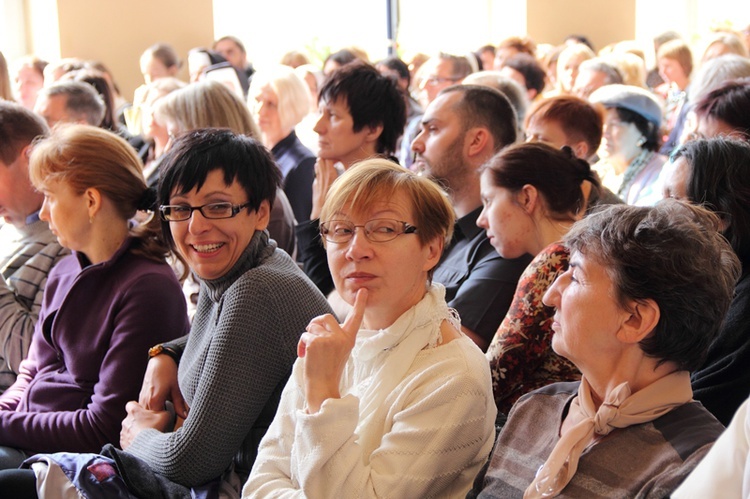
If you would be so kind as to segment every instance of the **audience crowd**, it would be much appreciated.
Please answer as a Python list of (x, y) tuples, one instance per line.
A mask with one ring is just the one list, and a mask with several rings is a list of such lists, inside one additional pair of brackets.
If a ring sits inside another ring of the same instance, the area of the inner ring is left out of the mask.
[[(304, 50), (283, 54), (276, 66), (254, 68), (241, 39), (230, 35), (181, 55), (165, 40), (144, 49), (139, 61), (144, 84), (125, 96), (103, 62), (71, 58), (48, 63), (31, 54), (12, 62), (0, 55), (0, 497), (470, 497), (749, 497), (750, 485), (750, 25), (742, 31), (718, 31), (699, 41), (670, 31), (654, 36), (652, 48), (627, 40), (596, 49), (584, 35), (570, 35), (558, 46), (515, 35), (463, 55), (444, 52), (373, 61), (356, 45), (333, 51), (318, 65)], [(185, 59), (190, 82), (177, 78)]]

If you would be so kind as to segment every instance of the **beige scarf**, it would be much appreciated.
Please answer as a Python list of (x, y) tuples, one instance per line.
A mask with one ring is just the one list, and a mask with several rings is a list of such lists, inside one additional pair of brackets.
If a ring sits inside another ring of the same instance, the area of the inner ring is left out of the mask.
[(592, 443), (594, 435), (606, 435), (616, 428), (622, 428), (655, 420), (671, 410), (692, 400), (692, 391), (688, 371), (677, 371), (662, 378), (632, 395), (627, 382), (621, 384), (608, 394), (597, 411), (588, 381), (583, 377), (580, 384), (577, 397), (571, 403), (568, 416), (579, 422), (562, 435), (548, 458), (524, 493), (524, 499), (533, 499), (557, 496), (567, 485), (575, 474), (580, 456), (584, 449)]

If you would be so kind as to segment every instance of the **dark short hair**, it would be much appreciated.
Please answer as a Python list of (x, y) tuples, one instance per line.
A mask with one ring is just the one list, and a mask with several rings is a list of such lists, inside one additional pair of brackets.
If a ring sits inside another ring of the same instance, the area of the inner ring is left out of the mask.
[(517, 118), (514, 110), (507, 97), (497, 90), (489, 87), (477, 85), (464, 85), (460, 84), (448, 87), (440, 91), (439, 95), (450, 93), (460, 93), (462, 97), (460, 101), (455, 104), (455, 110), (461, 119), (465, 130), (479, 126), (487, 128), (493, 137), (495, 152), (515, 142), (517, 138)]
[(147, 49), (144, 53), (150, 53), (153, 58), (161, 62), (166, 68), (175, 67), (180, 68), (182, 62), (179, 58), (175, 49), (167, 43), (160, 42), (154, 44)]
[(639, 343), (646, 355), (662, 362), (674, 362), (680, 370), (694, 370), (702, 365), (710, 344), (716, 336), (733, 297), (735, 284), (740, 275), (740, 263), (726, 240), (719, 232), (719, 219), (714, 213), (702, 207), (668, 198), (649, 208), (617, 204), (593, 213), (574, 225), (563, 240), (572, 252), (579, 252), (605, 267), (611, 279), (620, 306), (627, 310), (629, 301), (653, 300), (659, 307), (660, 317), (652, 332)]
[(92, 69), (83, 69), (67, 73), (63, 78), (67, 78), (72, 80), (89, 84), (96, 90), (105, 106), (104, 109), (104, 116), (99, 127), (118, 133), (118, 124), (116, 116), (114, 98), (111, 88), (108, 83), (102, 72)]
[(687, 142), (672, 155), (672, 162), (683, 156), (690, 167), (687, 183), (687, 196), (690, 201), (701, 204), (713, 211), (722, 219), (725, 228), (723, 233), (742, 262), (750, 262), (750, 144), (739, 140), (724, 138), (712, 138)]
[(593, 44), (585, 35), (577, 34), (571, 34), (566, 36), (564, 40), (565, 42), (572, 41), (586, 46), (593, 51), (595, 51)]
[(581, 183), (585, 180), (591, 182), (597, 190), (600, 182), (592, 172), (588, 162), (575, 157), (571, 149), (567, 146), (560, 150), (540, 142), (532, 142), (511, 145), (502, 150), (481, 167), (482, 172), (489, 171), (493, 185), (508, 189), (513, 192), (519, 191), (526, 185), (532, 185), (540, 192), (550, 212), (550, 218), (566, 220), (579, 214), (583, 214), (586, 208)]
[(81, 81), (67, 81), (61, 80), (41, 89), (38, 94), (48, 97), (60, 95), (66, 97), (65, 106), (68, 113), (79, 119), (82, 118), (86, 120), (87, 124), (94, 126), (100, 126), (105, 115), (106, 111), (106, 105), (103, 98), (92, 85)]
[[(249, 206), (248, 210), (255, 211), (266, 199), (272, 207), (277, 190), (281, 182), (281, 174), (269, 151), (255, 139), (224, 129), (205, 128), (190, 131), (177, 138), (161, 162), (157, 201), (159, 205), (168, 204), (173, 192), (185, 193), (202, 187), (209, 173), (218, 169), (224, 173), (224, 182), (230, 186), (235, 180), (241, 185), (247, 194)], [(162, 221), (162, 229), (165, 240), (174, 252), (175, 247), (168, 222)]]
[(695, 105), (695, 112), (698, 117), (703, 119), (710, 117), (724, 122), (742, 134), (746, 140), (750, 140), (750, 114), (748, 110), (750, 106), (750, 78), (740, 78), (728, 81), (704, 95)]
[(522, 53), (533, 55), (535, 54), (537, 48), (535, 43), (532, 39), (525, 37), (512, 36), (503, 40), (498, 44), (497, 49), (510, 48)]
[(17, 159), (22, 149), (33, 142), (38, 137), (45, 137), (50, 134), (47, 125), (41, 117), (17, 103), (0, 99), (0, 159), (4, 164), (9, 165)]
[(244, 45), (238, 37), (230, 35), (226, 35), (216, 40), (212, 45), (212, 49), (216, 49), (217, 44), (223, 41), (230, 41), (234, 43), (239, 49), (243, 54), (246, 54), (246, 50)]
[(534, 89), (539, 94), (544, 90), (545, 84), (545, 79), (546, 75), (544, 70), (536, 59), (531, 55), (524, 53), (520, 53), (508, 58), (503, 65), (511, 68), (517, 71), (523, 75), (526, 83), (525, 85), (527, 89)]
[(336, 63), (340, 66), (344, 66), (359, 59), (356, 54), (352, 51), (348, 49), (342, 49), (328, 55), (324, 61), (324, 66), (330, 59)]
[(411, 82), (411, 74), (407, 64), (397, 56), (392, 56), (382, 60), (377, 63), (377, 65), (381, 65), (386, 67), (391, 70), (396, 72), (400, 78), (407, 80), (407, 87)]
[(613, 107), (619, 118), (622, 122), (634, 124), (638, 130), (646, 140), (641, 147), (646, 150), (651, 151), (657, 151), (661, 145), (662, 139), (660, 132), (660, 128), (640, 114), (625, 108), (619, 107)]
[(570, 95), (560, 95), (538, 101), (527, 114), (526, 121), (526, 127), (536, 121), (545, 122), (549, 121), (558, 123), (568, 137), (574, 141), (585, 141), (588, 147), (590, 155), (594, 154), (600, 146), (602, 135), (603, 125), (602, 106), (594, 105), (587, 101), (578, 97)]
[(374, 127), (382, 125), (383, 130), (377, 141), (377, 152), (381, 154), (391, 154), (395, 151), (398, 138), (402, 135), (406, 120), (406, 109), (403, 97), (393, 80), (382, 75), (371, 65), (360, 61), (356, 61), (342, 67), (331, 75), (321, 87), (318, 100), (333, 102), (340, 100), (346, 102), (353, 120), (353, 128), (355, 132), (361, 131), (365, 126)]

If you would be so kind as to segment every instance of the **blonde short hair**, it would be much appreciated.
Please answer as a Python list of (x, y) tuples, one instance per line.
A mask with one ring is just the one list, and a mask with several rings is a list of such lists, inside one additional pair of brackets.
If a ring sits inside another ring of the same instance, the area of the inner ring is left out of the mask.
[(438, 238), (446, 245), (452, 237), (455, 214), (451, 203), (445, 191), (433, 181), (404, 168), (389, 160), (378, 158), (371, 158), (355, 164), (334, 182), (326, 198), (320, 217), (321, 222), (327, 221), (347, 205), (352, 205), (356, 211), (364, 211), (377, 202), (388, 199), (401, 192), (405, 193), (412, 202), (411, 208), (420, 243), (426, 245)]
[[(355, 212), (363, 212), (376, 203), (390, 198), (399, 193), (404, 193), (412, 203), (411, 210), (420, 244), (424, 247), (437, 239), (441, 244), (441, 251), (450, 241), (453, 234), (453, 225), (456, 219), (452, 205), (445, 191), (429, 178), (421, 176), (389, 160), (380, 158), (371, 158), (354, 164), (340, 177), (332, 185), (320, 214), (320, 221), (325, 222), (348, 205), (353, 207)], [(431, 281), (435, 266), (427, 272), (427, 278)]]
[(201, 128), (224, 128), (229, 129), (236, 133), (241, 134), (260, 140), (260, 132), (245, 102), (231, 90), (221, 83), (210, 80), (206, 80), (190, 84), (186, 87), (175, 91), (158, 101), (154, 112), (155, 116), (160, 123), (171, 121), (183, 132)]
[(297, 74), (294, 69), (288, 66), (280, 65), (266, 70), (260, 70), (254, 74), (248, 96), (248, 106), (252, 108), (255, 97), (263, 88), (268, 87), (276, 94), (278, 101), (278, 112), (283, 130), (291, 130), (308, 114), (312, 104), (311, 100), (310, 91), (307, 85)]

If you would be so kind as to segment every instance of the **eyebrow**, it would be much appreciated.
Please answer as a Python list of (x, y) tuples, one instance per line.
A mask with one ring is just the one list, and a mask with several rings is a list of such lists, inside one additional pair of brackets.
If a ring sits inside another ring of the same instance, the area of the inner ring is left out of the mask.
[[(207, 198), (218, 195), (226, 196), (231, 198), (231, 194), (230, 196), (226, 191), (217, 190), (205, 193), (200, 193), (200, 190), (197, 194)], [(177, 194), (170, 196), (170, 199), (179, 198), (186, 198), (188, 193), (184, 191), (184, 193)]]

